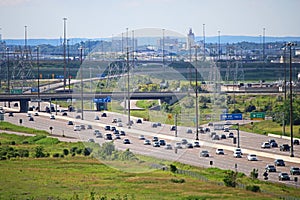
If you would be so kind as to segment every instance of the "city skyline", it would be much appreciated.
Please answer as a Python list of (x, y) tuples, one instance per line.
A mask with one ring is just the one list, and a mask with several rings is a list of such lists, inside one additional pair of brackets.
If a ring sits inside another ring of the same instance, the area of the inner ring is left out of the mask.
[(67, 38), (98, 38), (111, 37), (125, 31), (127, 27), (131, 30), (146, 28), (162, 28), (172, 30), (184, 35), (186, 35), (191, 27), (196, 36), (201, 36), (203, 33), (203, 24), (205, 24), (205, 32), (206, 36), (217, 36), (219, 30), (221, 35), (250, 36), (256, 36), (263, 35), (263, 30), (265, 27), (265, 35), (278, 37), (289, 36), (300, 36), (300, 28), (296, 26), (297, 22), (297, 9), (300, 5), (300, 1), (294, 0), (277, 0), (276, 3), (271, 0), (228, 0), (224, 1), (216, 0), (209, 1), (203, 0), (191, 0), (187, 1), (177, 0), (123, 0), (103, 1), (91, 0), (87, 2), (66, 0), (62, 1), (56, 0), (0, 0), (0, 33), (4, 39), (20, 39), (24, 38), (24, 27), (27, 26), (28, 38), (48, 38), (50, 39), (63, 37), (63, 18), (67, 17)]

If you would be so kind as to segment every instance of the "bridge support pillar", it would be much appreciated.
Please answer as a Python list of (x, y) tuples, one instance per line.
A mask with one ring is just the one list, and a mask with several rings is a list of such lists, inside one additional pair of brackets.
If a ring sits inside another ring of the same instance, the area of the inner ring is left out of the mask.
[(20, 100), (20, 112), (23, 113), (27, 113), (28, 112), (29, 104), (28, 100)]
[(107, 110), (107, 103), (103, 103), (105, 102), (101, 103), (103, 102), (99, 103), (96, 103), (96, 110), (98, 111)]

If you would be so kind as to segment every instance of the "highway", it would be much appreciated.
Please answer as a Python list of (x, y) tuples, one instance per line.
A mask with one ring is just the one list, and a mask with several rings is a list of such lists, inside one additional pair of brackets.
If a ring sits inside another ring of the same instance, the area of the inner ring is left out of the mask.
[[(8, 114), (5, 114), (5, 120), (15, 124), (19, 124), (19, 120), (22, 119), (22, 125), (50, 132), (49, 127), (53, 127), (52, 136), (64, 141), (74, 142), (79, 141), (87, 141), (92, 137), (96, 142), (101, 144), (105, 142), (104, 138), (96, 138), (93, 133), (95, 129), (99, 129), (103, 135), (108, 132), (103, 129), (105, 125), (115, 126), (119, 130), (124, 130), (127, 136), (121, 136), (121, 140), (114, 140), (117, 149), (124, 150), (128, 148), (135, 153), (173, 161), (180, 162), (196, 166), (207, 167), (217, 167), (223, 169), (237, 170), (237, 171), (245, 173), (248, 177), (253, 169), (258, 169), (259, 175), (258, 179), (263, 179), (262, 175), (267, 164), (274, 164), (274, 159), (279, 158), (283, 159), (286, 163), (286, 167), (277, 167), (277, 173), (269, 173), (269, 181), (278, 182), (278, 176), (279, 172), (289, 172), (290, 166), (295, 166), (300, 167), (300, 146), (294, 144), (294, 149), (295, 157), (291, 158), (288, 152), (280, 152), (279, 148), (261, 149), (261, 143), (268, 141), (268, 139), (275, 139), (278, 145), (286, 143), (290, 145), (290, 142), (282, 138), (277, 138), (240, 131), (240, 143), (243, 153), (242, 158), (233, 158), (233, 152), (236, 146), (231, 138), (219, 140), (212, 140), (209, 133), (199, 134), (200, 148), (185, 149), (185, 148), (175, 151), (174, 147), (175, 143), (180, 142), (183, 138), (191, 142), (195, 141), (195, 134), (190, 134), (186, 133), (187, 127), (178, 127), (178, 133), (176, 138), (174, 131), (170, 131), (170, 125), (165, 125), (161, 121), (162, 125), (152, 129), (152, 122), (144, 122), (140, 124), (135, 123), (137, 118), (131, 117), (134, 123), (130, 129), (126, 127), (127, 115), (107, 112), (108, 117), (101, 117), (101, 112), (91, 111), (84, 111), (84, 120), (74, 118), (81, 113), (71, 112), (67, 112), (68, 116), (62, 116), (61, 112), (53, 113), (56, 120), (50, 120), (50, 114), (41, 111), (38, 116), (34, 116), (34, 122), (30, 121), (26, 113), (14, 113), (14, 117), (8, 117)], [(144, 145), (143, 140), (139, 140), (139, 135), (143, 135), (148, 139), (152, 140), (153, 136), (157, 136), (160, 139), (165, 139), (167, 143), (172, 145), (173, 149), (169, 151), (163, 147), (154, 147), (151, 145)], [(77, 125), (92, 125), (93, 129), (89, 129), (78, 131), (74, 131), (74, 126), (66, 124), (69, 120), (73, 121)], [(251, 153), (257, 154), (258, 161), (247, 161), (247, 155)], [(199, 156), (201, 150), (209, 150), (210, 157), (205, 158)], [(117, 123), (112, 123), (112, 118), (120, 118), (122, 122), (123, 127), (117, 127)], [(224, 149), (225, 155), (215, 155), (216, 148), (220, 148)], [(290, 175), (292, 181), (284, 181), (284, 184), (295, 185), (294, 176)], [(124, 137), (130, 139), (131, 144), (123, 144)], [(238, 123), (249, 123), (249, 121), (241, 121)], [(100, 120), (95, 120), (95, 116), (99, 116)], [(219, 134), (223, 134), (223, 131), (215, 131)], [(234, 134), (236, 137), (236, 131), (232, 131)], [(31, 112), (33, 116), (35, 112)]]

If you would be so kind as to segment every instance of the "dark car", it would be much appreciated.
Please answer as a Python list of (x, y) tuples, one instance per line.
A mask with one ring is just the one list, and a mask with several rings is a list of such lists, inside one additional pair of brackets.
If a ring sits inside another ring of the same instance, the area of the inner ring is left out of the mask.
[(203, 150), (200, 152), (200, 156), (203, 157), (209, 157), (209, 152), (207, 150)]
[(154, 136), (152, 140), (154, 142), (158, 141), (159, 140), (158, 137)]
[(112, 134), (105, 134), (105, 139), (108, 140), (112, 140)]
[(234, 138), (234, 135), (231, 131), (228, 135), (228, 138)]
[(74, 125), (73, 121), (68, 121), (67, 125)]
[(290, 170), (290, 174), (293, 175), (300, 175), (300, 168), (298, 167), (291, 167)]
[(137, 119), (136, 122), (137, 123), (142, 123), (142, 120), (141, 119)]
[(123, 144), (130, 144), (130, 140), (126, 138), (123, 140)]
[(77, 119), (81, 119), (81, 116), (80, 115), (76, 115), (75, 119), (76, 118)]
[(299, 145), (299, 141), (300, 140), (296, 139), (294, 140), (293, 141), (294, 146), (295, 145)]
[(30, 116), (29, 121), (34, 121), (34, 119), (35, 118), (31, 117)]
[(159, 140), (160, 147), (161, 146), (165, 146), (166, 144), (165, 140)]
[(107, 114), (106, 113), (102, 113), (101, 117), (107, 117)]
[(270, 144), (272, 148), (274, 147), (278, 147), (278, 144), (274, 141), (275, 142), (271, 142)]
[(12, 117), (14, 116), (13, 113), (14, 112), (9, 112), (9, 115), (7, 116)]
[(112, 131), (115, 131), (116, 129), (117, 128), (113, 126), (109, 129)]
[(266, 165), (265, 170), (268, 172), (276, 172), (276, 167), (273, 165)]
[(280, 173), (279, 176), (278, 176), (280, 181), (289, 180), (290, 180), (290, 178), (288, 174), (289, 173)]
[(290, 151), (290, 146), (287, 144), (284, 144), (280, 145), (280, 151)]
[(110, 130), (111, 129), (110, 126), (108, 126), (108, 125), (104, 127), (104, 130)]
[(62, 116), (67, 116), (67, 114), (68, 113), (64, 112), (63, 111)]
[(275, 166), (285, 166), (285, 164), (284, 160), (280, 159), (276, 159), (274, 162)]
[(176, 130), (176, 126), (171, 126), (170, 129), (170, 131), (175, 131)]
[(125, 131), (120, 131), (120, 135), (123, 136), (125, 136), (125, 134), (126, 136)]

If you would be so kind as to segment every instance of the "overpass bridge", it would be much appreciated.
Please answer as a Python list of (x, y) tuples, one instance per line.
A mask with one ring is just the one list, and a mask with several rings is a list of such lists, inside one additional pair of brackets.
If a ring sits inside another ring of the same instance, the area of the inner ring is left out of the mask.
[[(81, 99), (85, 100), (98, 99), (103, 99), (109, 97), (114, 100), (119, 100), (124, 99), (124, 95), (127, 99), (127, 93), (121, 92), (103, 92), (98, 94), (92, 93), (85, 93), (82, 95), (79, 93), (40, 93), (40, 95), (36, 94), (0, 94), (0, 102), (9, 102), (20, 101), (20, 112), (27, 112), (29, 107), (29, 101), (36, 101), (34, 102), (43, 101), (63, 100), (74, 99)], [(135, 92), (130, 94), (130, 99), (140, 100), (143, 99), (159, 99), (170, 104), (174, 103), (188, 94), (185, 92)]]

